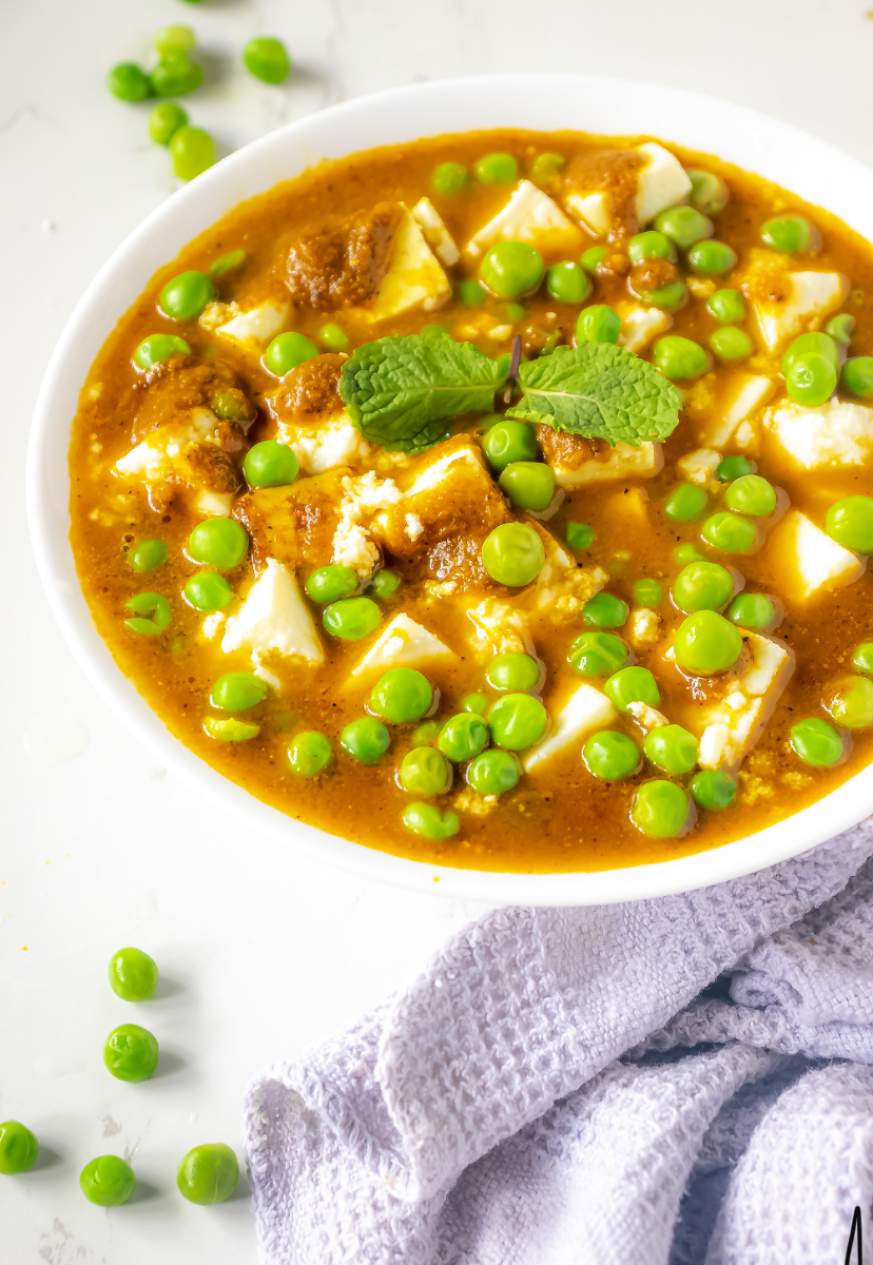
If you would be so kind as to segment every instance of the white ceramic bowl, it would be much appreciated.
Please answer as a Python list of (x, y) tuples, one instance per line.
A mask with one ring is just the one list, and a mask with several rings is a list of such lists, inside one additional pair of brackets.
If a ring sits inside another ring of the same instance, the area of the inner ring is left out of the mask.
[(68, 539), (68, 435), (80, 387), (104, 338), (158, 268), (235, 203), (299, 172), (319, 159), (436, 133), (505, 126), (632, 134), (647, 133), (714, 154), (767, 177), (834, 213), (873, 240), (873, 171), (825, 143), (773, 119), (725, 102), (663, 87), (604, 78), (527, 75), (441, 81), (400, 88), (342, 104), (285, 126), (229, 157), (157, 208), (112, 256), (89, 287), (70, 318), (48, 368), (36, 408), (29, 455), (28, 502), (33, 547), (50, 602), (65, 636), (97, 688), (172, 768), (181, 770), (213, 799), (216, 813), (226, 807), (246, 820), (249, 835), (319, 850), (319, 855), (368, 876), (494, 903), (576, 905), (632, 900), (692, 889), (758, 870), (802, 852), (854, 824), (873, 810), (873, 765), (818, 802), (769, 828), (719, 848), (668, 862), (600, 872), (526, 875), (443, 869), (373, 851), (296, 822), (260, 802), (213, 770), (175, 739), (118, 669), (97, 633), (78, 585)]

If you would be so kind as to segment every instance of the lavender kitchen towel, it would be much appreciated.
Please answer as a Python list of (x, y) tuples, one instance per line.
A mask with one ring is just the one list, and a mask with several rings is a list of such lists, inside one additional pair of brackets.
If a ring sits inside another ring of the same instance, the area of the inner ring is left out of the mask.
[(855, 1205), (870, 1213), (873, 1192), (873, 818), (863, 826), (792, 862), (733, 883), (685, 895), (621, 906), (492, 912), (454, 938), (418, 979), (349, 1032), (299, 1063), (275, 1065), (252, 1085), (247, 1102), (247, 1139), (259, 1236), (267, 1265), (736, 1265), (843, 1265)]

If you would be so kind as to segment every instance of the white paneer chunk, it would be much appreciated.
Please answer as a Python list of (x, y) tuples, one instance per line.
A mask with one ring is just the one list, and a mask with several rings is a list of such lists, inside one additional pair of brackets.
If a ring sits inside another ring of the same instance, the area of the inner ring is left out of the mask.
[(460, 261), (460, 252), (455, 241), (442, 218), (429, 198), (423, 196), (412, 209), (412, 214), (419, 226), (428, 244), (445, 267), (452, 267)]
[(723, 692), (717, 700), (699, 702), (695, 709), (693, 722), (699, 735), (699, 762), (701, 767), (733, 771), (737, 769), (759, 738), (793, 672), (794, 660), (791, 652), (782, 642), (744, 630), (744, 654), (739, 671), (728, 674), (723, 681)]
[(697, 431), (709, 447), (723, 450), (729, 446), (747, 449), (754, 447), (757, 437), (756, 415), (776, 391), (776, 381), (764, 375), (737, 373), (728, 378), (719, 400), (704, 424)]
[(651, 306), (629, 305), (618, 309), (621, 320), (621, 330), (618, 342), (629, 351), (637, 354), (650, 344), (654, 338), (666, 332), (673, 325), (673, 319), (668, 312)]
[(256, 663), (266, 656), (277, 655), (286, 658), (298, 658), (314, 665), (324, 661), (324, 651), (312, 617), (294, 574), (283, 564), (268, 558), (264, 569), (251, 586), (239, 610), (227, 620), (221, 646), (226, 654), (243, 648), (249, 650)]
[(572, 745), (578, 744), (579, 748), (590, 734), (613, 723), (616, 717), (615, 710), (607, 695), (590, 684), (584, 683), (576, 686), (558, 709), (550, 709), (552, 721), (551, 728), (543, 740), (527, 752), (522, 761), (527, 773), (536, 773), (551, 761), (554, 757), (563, 753)]
[(204, 517), (221, 517), (229, 515), (234, 501), (234, 494), (214, 491), (207, 489), (199, 489), (194, 496), (194, 509)]
[(451, 298), (452, 286), (442, 266), (426, 240), (421, 228), (407, 207), (403, 207), (392, 244), (388, 267), (376, 295), (362, 313), (377, 323), (417, 309), (435, 310)]
[(669, 150), (654, 142), (649, 142), (636, 147), (636, 152), (646, 161), (638, 175), (635, 202), (636, 218), (640, 226), (644, 226), (663, 210), (684, 201), (691, 191), (691, 181), (678, 159)]
[(854, 582), (864, 573), (865, 565), (862, 559), (833, 540), (800, 510), (791, 509), (774, 529), (769, 538), (767, 550), (774, 572), (779, 578), (779, 593), (787, 599), (803, 603)]
[(712, 485), (715, 480), (716, 472), (721, 460), (721, 454), (713, 449), (707, 448), (700, 448), (692, 451), (682, 456), (676, 463), (677, 473), (686, 481), (704, 487)]
[(438, 637), (405, 613), (399, 613), (392, 618), (363, 657), (352, 670), (351, 677), (356, 678), (396, 666), (417, 667), (426, 664), (448, 663), (456, 658), (455, 653)]
[(291, 312), (290, 304), (267, 300), (251, 309), (239, 312), (230, 319), (216, 328), (216, 334), (232, 341), (252, 352), (259, 354), (276, 335), (287, 327)]
[(501, 210), (475, 233), (464, 249), (465, 258), (474, 263), (495, 243), (502, 240), (525, 241), (548, 256), (576, 254), (582, 245), (582, 234), (555, 201), (529, 180), (521, 180)]
[(339, 505), (339, 518), (332, 540), (332, 561), (336, 564), (348, 566), (364, 577), (371, 575), (381, 562), (381, 550), (368, 527), (375, 514), (397, 503), (402, 495), (396, 483), (390, 478), (382, 479), (371, 470), (360, 476), (347, 476), (342, 479), (343, 496)]
[(765, 251), (751, 252), (749, 264), (743, 280), (743, 288), (749, 301), (763, 346), (771, 353), (779, 352), (796, 334), (819, 327), (824, 319), (838, 309), (848, 295), (850, 285), (847, 276), (833, 271), (787, 271), (783, 257)]
[(663, 466), (663, 450), (660, 444), (646, 442), (635, 447), (620, 441), (603, 456), (597, 456), (573, 465), (552, 464), (558, 486), (564, 489), (573, 489), (585, 485), (622, 479), (653, 477), (659, 473)]
[(611, 211), (609, 198), (604, 191), (595, 191), (584, 193), (574, 191), (567, 194), (564, 199), (566, 205), (582, 224), (597, 237), (607, 236), (611, 226)]
[(546, 618), (552, 623), (577, 617), (583, 605), (605, 586), (608, 576), (602, 568), (595, 566), (583, 567), (578, 565), (575, 558), (552, 534), (533, 519), (528, 524), (540, 535), (544, 546), (545, 563), (535, 581), (520, 594), (518, 601), (529, 609), (533, 617)]
[(191, 446), (209, 441), (217, 422), (215, 415), (208, 408), (192, 409), (185, 421), (169, 423), (152, 431), (138, 444), (116, 462), (115, 469), (120, 475), (141, 477), (148, 482), (154, 482), (178, 476), (184, 477), (187, 471), (186, 452)]
[(661, 711), (649, 704), (639, 700), (630, 702), (627, 706), (627, 710), (633, 720), (637, 723), (644, 733), (648, 733), (657, 728), (665, 726), (670, 723), (667, 718)]
[(359, 430), (345, 412), (311, 427), (281, 421), (277, 426), (277, 438), (292, 448), (298, 458), (301, 469), (305, 474), (319, 474), (338, 466), (357, 466), (369, 457), (371, 449)]
[(783, 456), (799, 467), (809, 471), (841, 470), (869, 465), (873, 459), (873, 408), (834, 397), (818, 408), (808, 408), (789, 400), (784, 400), (768, 409), (763, 418), (764, 428)]
[(662, 620), (656, 611), (646, 607), (641, 607), (633, 610), (630, 615), (627, 628), (627, 637), (634, 649), (640, 651), (649, 649), (656, 645), (660, 637)]
[(467, 617), (472, 626), (474, 650), (479, 658), (489, 659), (496, 654), (521, 652), (530, 653), (533, 648), (527, 613), (508, 601), (489, 596), (466, 610)]

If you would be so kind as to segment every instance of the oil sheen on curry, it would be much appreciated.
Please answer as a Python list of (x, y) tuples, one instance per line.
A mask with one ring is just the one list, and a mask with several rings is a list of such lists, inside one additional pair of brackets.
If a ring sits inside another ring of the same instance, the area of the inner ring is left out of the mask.
[(499, 131), (428, 139), (324, 164), (235, 208), (161, 271), (107, 340), (84, 387), (71, 441), (72, 540), (82, 583), (99, 629), (120, 665), (175, 734), (223, 774), (290, 816), (376, 848), (447, 865), (522, 871), (591, 870), (674, 857), (746, 835), (822, 796), (870, 759), (873, 728), (873, 609), (867, 559), (873, 551), (873, 254), (846, 226), (759, 178), (651, 139)]

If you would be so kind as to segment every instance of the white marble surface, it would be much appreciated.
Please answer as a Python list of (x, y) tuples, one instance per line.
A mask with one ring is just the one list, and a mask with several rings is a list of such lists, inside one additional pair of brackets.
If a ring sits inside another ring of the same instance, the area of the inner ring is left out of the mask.
[[(122, 4), (96, 0), (70, 7), (49, 0), (7, 1), (0, 12), (0, 224), (4, 326), (0, 342), (0, 469), (3, 563), (0, 879), (0, 1114), (30, 1121), (44, 1143), (45, 1161), (26, 1179), (0, 1178), (0, 1257), (6, 1265), (192, 1265), (248, 1265), (256, 1254), (246, 1200), (208, 1211), (186, 1205), (172, 1190), (176, 1162), (189, 1145), (206, 1140), (240, 1141), (240, 1101), (248, 1075), (275, 1056), (292, 1054), (347, 1022), (405, 978), (472, 911), (441, 899), (370, 887), (318, 867), (290, 868), (282, 884), (259, 870), (257, 840), (244, 840), (154, 760), (92, 694), (49, 619), (24, 541), (22, 468), (29, 417), (42, 367), (75, 297), (113, 246), (173, 188), (165, 154), (145, 139), (145, 112), (114, 103), (103, 90), (104, 69), (117, 59), (145, 56), (151, 31), (172, 20), (193, 22), (208, 53), (209, 86), (190, 102), (194, 118), (211, 127), (225, 150), (330, 101), (412, 79), (501, 70), (594, 71), (677, 83), (757, 105), (873, 159), (869, 73), (873, 36), (863, 0), (739, 0), (726, 7), (681, 0), (598, 3), (556, 0), (541, 10), (512, 0), (316, 0), (208, 0), (196, 7), (169, 0)], [(146, 1087), (116, 1084), (102, 1069), (99, 1048), (110, 1027), (135, 1018), (157, 1031), (167, 1052), (162, 1073)], [(85, 1204), (77, 1189), (77, 1172), (87, 1158), (108, 1150), (131, 1153), (146, 1190), (134, 1204), (108, 1213)], [(104, 984), (109, 952), (123, 943), (141, 944), (158, 957), (167, 980), (160, 999), (143, 1007), (124, 1006)], [(281, 91), (256, 84), (237, 66), (237, 51), (250, 33), (283, 34), (298, 63), (293, 84)]]

